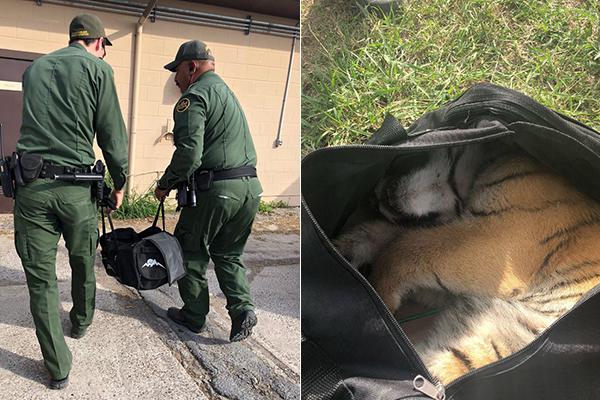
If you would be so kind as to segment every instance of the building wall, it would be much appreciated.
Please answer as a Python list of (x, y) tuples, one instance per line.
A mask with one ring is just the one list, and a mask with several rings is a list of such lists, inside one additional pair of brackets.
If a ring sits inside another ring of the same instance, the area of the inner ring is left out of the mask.
[[(199, 39), (206, 42), (216, 58), (216, 72), (221, 75), (237, 96), (245, 111), (257, 151), (259, 176), (263, 185), (265, 200), (283, 200), (292, 205), (299, 204), (300, 148), (300, 101), (299, 42), (296, 46), (282, 133), (283, 146), (277, 148), (273, 146), (276, 137), (290, 54), (292, 39), (254, 33), (247, 35), (240, 31), (158, 20), (154, 23), (146, 21), (142, 38), (141, 67), (134, 168), (134, 186), (138, 193), (148, 191), (167, 165), (174, 149), (171, 136), (167, 134), (173, 127), (172, 110), (180, 95), (174, 83), (174, 74), (164, 69), (164, 65), (173, 60), (180, 44), (191, 39)], [(129, 131), (133, 72), (134, 34), (137, 17), (48, 4), (37, 6), (33, 0), (1, 0), (0, 23), (0, 49), (46, 53), (65, 46), (68, 40), (68, 24), (74, 16), (81, 13), (94, 13), (102, 20), (114, 46), (108, 49), (106, 60), (113, 68), (121, 108)], [(178, 1), (163, 1), (161, 5), (243, 17), (248, 15), (244, 12)], [(255, 19), (293, 25), (295, 21), (261, 15), (252, 15)]]

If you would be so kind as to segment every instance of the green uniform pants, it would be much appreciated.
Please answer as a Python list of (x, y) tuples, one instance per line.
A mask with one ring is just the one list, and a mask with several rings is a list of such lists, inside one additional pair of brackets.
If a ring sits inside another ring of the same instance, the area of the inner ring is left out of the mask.
[(67, 376), (71, 367), (72, 356), (65, 342), (59, 311), (59, 298), (55, 263), (58, 239), (63, 235), (69, 255), (69, 261), (72, 272), (71, 292), (73, 304), (70, 314), (71, 323), (76, 328), (86, 328), (92, 321), (95, 303), (95, 285), (94, 262), (98, 236), (96, 207), (91, 198), (90, 184), (77, 184), (39, 179), (26, 186), (18, 188), (14, 210), (15, 244), (25, 272), (30, 296), (30, 307), (45, 364), (53, 379), (61, 379)]
[(192, 325), (200, 329), (204, 324), (209, 310), (209, 296), (206, 275), (209, 259), (213, 260), (220, 288), (227, 300), (227, 309), (231, 318), (235, 318), (244, 311), (254, 309), (251, 299), (246, 273), (241, 257), (250, 232), (254, 218), (257, 212), (262, 189), (257, 178), (241, 178), (214, 182), (209, 190), (198, 193), (196, 208), (183, 208), (174, 233), (182, 246), (184, 263), (187, 275), (178, 282), (179, 291), (184, 304), (182, 309), (184, 317)]

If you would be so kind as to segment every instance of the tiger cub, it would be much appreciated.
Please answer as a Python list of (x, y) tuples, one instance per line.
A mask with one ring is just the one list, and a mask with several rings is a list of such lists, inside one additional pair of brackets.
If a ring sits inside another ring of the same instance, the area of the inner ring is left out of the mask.
[(446, 384), (469, 371), (505, 357), (521, 349), (578, 301), (582, 295), (600, 283), (600, 204), (576, 190), (570, 183), (514, 147), (496, 143), (433, 151), (424, 166), (401, 175), (389, 170), (374, 189), (378, 211), (386, 218), (359, 224), (333, 241), (342, 254), (355, 266), (370, 264), (371, 270), (367, 278), (394, 314), (409, 297), (428, 306), (444, 306), (430, 333), (414, 345), (431, 373)]

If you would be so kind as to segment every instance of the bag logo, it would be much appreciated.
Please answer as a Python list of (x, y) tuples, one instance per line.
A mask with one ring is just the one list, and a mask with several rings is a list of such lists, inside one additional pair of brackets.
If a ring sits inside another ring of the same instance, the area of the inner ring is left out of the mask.
[(156, 260), (154, 259), (148, 259), (145, 263), (141, 268), (145, 268), (144, 267), (148, 268), (152, 268), (158, 266), (166, 269), (163, 265)]
[(176, 111), (178, 112), (182, 112), (186, 111), (189, 107), (190, 106), (190, 102), (188, 98), (184, 98), (177, 103), (176, 107)]

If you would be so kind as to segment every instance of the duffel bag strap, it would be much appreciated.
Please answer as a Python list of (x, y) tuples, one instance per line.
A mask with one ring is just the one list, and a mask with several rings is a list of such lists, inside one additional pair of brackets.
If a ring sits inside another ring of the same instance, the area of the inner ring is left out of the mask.
[(164, 199), (160, 201), (152, 226), (156, 228), (158, 220), (159, 215), (163, 216), (162, 217), (162, 230), (165, 231), (165, 218), (164, 203)]
[[(106, 235), (106, 231), (105, 216), (104, 207), (100, 207), (102, 220), (102, 231), (103, 235)], [(107, 215), (111, 231), (114, 231), (114, 227), (112, 219), (109, 212), (108, 214), (107, 214)]]
[(355, 398), (344, 383), (341, 370), (325, 351), (312, 341), (302, 336), (301, 345), (302, 384), (301, 393), (301, 398), (309, 398), (317, 400), (329, 400), (333, 399), (348, 400)]

